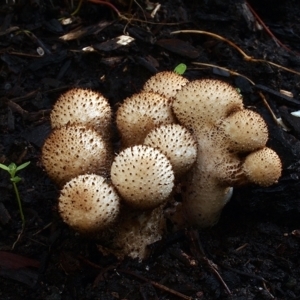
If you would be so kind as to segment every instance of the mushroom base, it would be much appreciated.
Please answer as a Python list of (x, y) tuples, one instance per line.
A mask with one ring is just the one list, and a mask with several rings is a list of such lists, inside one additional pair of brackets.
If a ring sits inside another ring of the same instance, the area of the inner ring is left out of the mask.
[(98, 249), (105, 255), (111, 254), (115, 255), (118, 259), (122, 259), (127, 256), (133, 258), (137, 258), (141, 261), (147, 257), (149, 253), (147, 246), (161, 239), (165, 229), (165, 219), (163, 213), (163, 206), (162, 206), (150, 211), (132, 211), (132, 209), (127, 208), (123, 208), (122, 217), (117, 225), (116, 224), (113, 238), (109, 246), (105, 245), (98, 245)]

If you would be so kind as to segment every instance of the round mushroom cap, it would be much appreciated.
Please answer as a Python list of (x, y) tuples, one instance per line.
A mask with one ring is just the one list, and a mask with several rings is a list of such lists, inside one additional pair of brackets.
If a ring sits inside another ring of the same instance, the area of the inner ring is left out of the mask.
[(140, 145), (125, 149), (116, 156), (111, 168), (111, 179), (113, 184), (126, 203), (135, 208), (140, 209), (153, 209), (165, 202), (171, 193), (174, 185), (174, 175), (171, 164), (167, 157), (158, 150), (147, 146)]
[(169, 124), (167, 125), (163, 125), (152, 130), (146, 137), (144, 141), (144, 145), (152, 147), (157, 149), (163, 153), (170, 161), (174, 172), (177, 177), (188, 171), (195, 161), (197, 154), (197, 147), (196, 142), (191, 134), (187, 129), (182, 126), (178, 124)]
[(77, 231), (83, 233), (96, 233), (110, 226), (117, 218), (119, 211), (120, 204), (119, 197), (112, 185), (108, 184), (105, 179), (101, 176), (93, 174), (85, 174), (74, 178), (65, 184), (60, 193), (58, 205), (59, 212), (64, 222)]
[(112, 114), (110, 106), (107, 99), (100, 93), (95, 91), (79, 88), (73, 88), (60, 96), (52, 109), (50, 116), (52, 128), (59, 128), (66, 125), (82, 125), (93, 128), (102, 135), (106, 135), (109, 131), (108, 129), (111, 124), (111, 118)]
[(243, 108), (242, 98), (235, 88), (227, 83), (216, 79), (203, 79), (201, 80), (197, 80), (187, 83), (175, 96), (172, 104), (173, 110), (180, 124), (195, 131), (202, 131), (209, 126), (213, 126), (222, 119), (228, 117), (230, 114)]
[(262, 148), (266, 145), (268, 138), (268, 129), (266, 124), (263, 118), (257, 113), (251, 110), (247, 109), (243, 109), (232, 114), (228, 117), (222, 121), (219, 127), (224, 132), (228, 139), (229, 145), (229, 149), (233, 151), (240, 152), (248, 152), (256, 150)]
[(247, 156), (244, 162), (242, 167), (245, 174), (249, 181), (256, 184), (266, 187), (271, 185), (277, 182), (281, 175), (282, 167), (281, 161), (276, 152), (269, 148), (265, 147), (264, 148), (251, 153)]
[(68, 126), (53, 130), (45, 142), (42, 149), (42, 162), (50, 178), (51, 178), (57, 183), (61, 185), (79, 175), (87, 173), (94, 173), (102, 175), (106, 175), (111, 161), (111, 155), (108, 150), (107, 144), (99, 134), (95, 130), (87, 128), (83, 126)]
[(174, 72), (170, 71), (164, 71), (158, 73), (153, 76), (144, 84), (143, 91), (150, 92), (152, 92), (160, 94), (166, 97), (166, 98), (170, 98), (174, 97), (177, 92), (185, 85), (189, 82), (188, 79), (187, 79), (180, 75)]
[(119, 108), (117, 112), (116, 121), (118, 129), (121, 135), (123, 147), (127, 147), (142, 144), (147, 134), (154, 128), (159, 125), (168, 124), (175, 122), (175, 119), (168, 101), (168, 99), (158, 94), (147, 92), (141, 92), (143, 93), (136, 94), (129, 98), (125, 99), (124, 103)]

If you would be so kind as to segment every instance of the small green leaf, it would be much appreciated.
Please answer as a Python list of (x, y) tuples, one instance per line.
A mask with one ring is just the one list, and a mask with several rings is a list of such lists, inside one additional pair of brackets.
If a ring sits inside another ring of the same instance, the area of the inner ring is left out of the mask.
[(30, 163), (30, 161), (26, 162), (20, 165), (16, 168), (16, 171), (18, 171), (23, 169), (27, 167)]
[(187, 66), (185, 64), (181, 63), (179, 65), (178, 64), (174, 70), (174, 72), (180, 75), (183, 75), (185, 72), (187, 68)]
[(11, 169), (7, 168), (9, 167), (3, 164), (0, 164), (0, 168), (4, 170), (8, 171)]
[(17, 167), (15, 163), (11, 163), (8, 167), (9, 168), (9, 172), (12, 178), (13, 177), (14, 177)]
[(12, 181), (10, 182), (17, 183), (21, 181), (21, 178), (18, 176), (16, 176), (10, 179)]

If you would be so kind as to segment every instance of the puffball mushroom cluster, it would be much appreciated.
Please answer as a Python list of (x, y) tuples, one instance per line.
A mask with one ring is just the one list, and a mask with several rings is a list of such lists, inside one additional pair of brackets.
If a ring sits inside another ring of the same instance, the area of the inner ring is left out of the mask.
[(97, 92), (76, 88), (71, 90), (60, 96), (53, 109), (50, 117), (53, 130), (45, 142), (42, 151), (42, 160), (48, 174), (61, 188), (58, 206), (63, 221), (80, 233), (97, 237), (101, 242), (100, 250), (104, 253), (113, 253), (119, 257), (129, 256), (144, 259), (147, 254), (147, 246), (161, 238), (165, 230), (165, 207), (174, 203), (172, 196), (176, 187), (181, 187), (182, 202), (176, 206), (176, 217), (184, 221), (183, 225), (202, 227), (215, 225), (222, 209), (231, 196), (232, 187), (252, 183), (267, 186), (277, 182), (281, 174), (281, 161), (275, 152), (266, 146), (268, 135), (267, 125), (259, 114), (244, 107), (241, 96), (236, 89), (223, 81), (208, 79), (189, 81), (183, 77), (172, 72), (161, 72), (150, 78), (145, 84), (141, 92), (125, 99), (116, 112), (116, 123), (121, 139), (121, 149), (112, 149), (111, 140), (112, 110), (107, 99)]

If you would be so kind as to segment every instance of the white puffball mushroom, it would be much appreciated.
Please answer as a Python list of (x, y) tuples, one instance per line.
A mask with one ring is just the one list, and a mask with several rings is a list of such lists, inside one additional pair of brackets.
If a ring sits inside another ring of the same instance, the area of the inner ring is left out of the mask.
[(181, 88), (189, 82), (188, 79), (187, 79), (180, 75), (172, 71), (165, 71), (157, 73), (153, 76), (147, 81), (146, 82), (143, 87), (143, 91), (157, 93), (162, 95), (169, 99), (173, 97)]
[(213, 126), (222, 119), (227, 117), (234, 112), (243, 109), (243, 104), (241, 96), (234, 87), (225, 82), (214, 79), (200, 79), (202, 80), (197, 80), (187, 83), (175, 96), (172, 104), (173, 110), (180, 124), (196, 132), (206, 130), (207, 127)]
[(74, 88), (60, 95), (51, 112), (50, 117), (52, 129), (59, 128), (66, 125), (82, 125), (94, 128), (99, 133), (106, 137), (111, 125), (112, 113), (108, 100), (100, 93), (95, 91), (79, 88)]
[(52, 132), (46, 140), (42, 148), (42, 162), (50, 178), (60, 185), (79, 175), (87, 173), (95, 173), (101, 175), (106, 175), (111, 161), (111, 156), (106, 143), (98, 133), (92, 129), (81, 126), (68, 126), (53, 130)]
[(133, 147), (127, 148), (118, 154), (115, 158), (111, 168), (111, 181), (124, 201), (132, 207), (143, 210), (152, 209), (166, 202), (173, 189), (174, 183), (174, 173), (170, 161), (159, 150), (146, 146), (139, 145)]
[(60, 193), (58, 204), (58, 209), (63, 221), (75, 230), (81, 233), (88, 234), (95, 234), (107, 228), (112, 225), (118, 217), (120, 204), (119, 196), (113, 187), (101, 176), (93, 174), (85, 174), (74, 178), (65, 184)]
[(223, 120), (221, 122), (218, 128), (223, 131), (227, 138), (228, 146), (229, 149), (236, 152), (248, 152), (256, 150), (262, 148), (266, 145), (268, 138), (268, 129), (266, 124), (263, 118), (257, 113), (251, 110), (247, 109), (243, 109), (232, 114)]
[(141, 144), (150, 130), (160, 125), (174, 123), (175, 119), (167, 98), (158, 94), (147, 92), (142, 92), (125, 99), (121, 106), (118, 108), (116, 116), (116, 124), (121, 136), (123, 147), (127, 147)]
[(145, 139), (143, 144), (157, 149), (161, 151), (170, 161), (172, 165), (175, 175), (179, 176), (183, 174), (188, 171), (195, 161), (197, 154), (197, 148), (196, 143), (191, 133), (187, 129), (182, 126), (178, 124), (170, 124), (166, 125), (163, 125), (156, 128), (149, 132)]
[(276, 152), (268, 147), (264, 148), (256, 151), (249, 154), (246, 158), (244, 162), (242, 167), (245, 174), (249, 181), (258, 185), (266, 187), (278, 182), (281, 175), (282, 167), (281, 161)]

